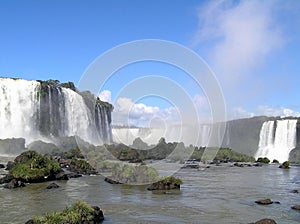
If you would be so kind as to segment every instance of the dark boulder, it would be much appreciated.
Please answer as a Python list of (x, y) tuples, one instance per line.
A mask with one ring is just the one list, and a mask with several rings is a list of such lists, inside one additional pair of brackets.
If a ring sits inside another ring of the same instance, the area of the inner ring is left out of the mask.
[(92, 221), (94, 224), (98, 224), (102, 223), (102, 222), (104, 219), (103, 211), (97, 206), (92, 206), (93, 210), (94, 208)]
[(0, 164), (0, 169), (6, 168), (5, 167), (5, 165), (4, 164)]
[(182, 184), (182, 181), (179, 179), (175, 178), (171, 176), (172, 177), (167, 177), (164, 179), (155, 183), (152, 184), (146, 189), (151, 191), (156, 190), (165, 190), (180, 189), (180, 184)]
[(14, 179), (12, 180), (8, 183), (5, 185), (4, 184), (4, 188), (11, 189), (22, 187), (25, 187), (26, 186), (25, 183), (20, 180)]
[(257, 224), (276, 224), (275, 220), (266, 218), (264, 219), (262, 219), (254, 223)]
[(56, 183), (52, 183), (45, 188), (48, 189), (59, 188), (59, 184), (58, 186)]
[(6, 170), (8, 170), (8, 171), (12, 169), (14, 167), (15, 163), (12, 161), (8, 161), (7, 165), (6, 166)]
[(72, 178), (78, 178), (84, 176), (82, 174), (72, 173), (68, 173), (67, 176), (69, 179)]
[(66, 174), (62, 171), (63, 172), (59, 172), (59, 173), (55, 175), (55, 179), (58, 180), (69, 180), (69, 178), (67, 174)]
[(300, 205), (296, 205), (291, 207), (292, 209), (300, 211)]
[(295, 190), (297, 189), (293, 190), (292, 189), (291, 193), (297, 193), (295, 194), (299, 193), (299, 190)]
[(271, 199), (261, 199), (263, 200), (258, 200), (254, 202), (261, 205), (266, 205), (273, 204), (273, 200), (272, 202)]
[(8, 183), (14, 179), (14, 177), (12, 175), (8, 174), (4, 176), (5, 177), (0, 178), (0, 184), (3, 184)]
[(234, 166), (239, 167), (244, 167), (244, 165), (236, 162), (236, 163), (233, 164)]
[(104, 180), (109, 183), (112, 184), (122, 184), (122, 183), (115, 180), (112, 179), (114, 178), (109, 177), (105, 177), (105, 179)]

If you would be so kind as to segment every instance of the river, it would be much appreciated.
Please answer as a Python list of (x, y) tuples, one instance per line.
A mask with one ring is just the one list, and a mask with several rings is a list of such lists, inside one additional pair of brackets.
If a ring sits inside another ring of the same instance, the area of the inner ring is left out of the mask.
[[(230, 224), (251, 223), (263, 218), (271, 218), (281, 224), (292, 224), (300, 222), (300, 212), (291, 209), (292, 205), (300, 204), (300, 195), (289, 192), (294, 189), (300, 190), (300, 167), (292, 166), (290, 170), (280, 170), (276, 164), (262, 167), (241, 167), (215, 166), (201, 171), (190, 169), (182, 169), (174, 175), (184, 181), (180, 191), (171, 191), (167, 194), (156, 193), (146, 190), (145, 186), (112, 185), (105, 182), (103, 176), (85, 176), (67, 181), (56, 181), (60, 188), (47, 190), (48, 183), (30, 184), (23, 188), (11, 190), (0, 187), (0, 223), (24, 223), (33, 216), (60, 210), (78, 200), (84, 200), (93, 205), (97, 205), (102, 208), (105, 216), (105, 223), (194, 223), (211, 224), (215, 223)], [(281, 203), (268, 205), (256, 205), (255, 200), (268, 198)]]

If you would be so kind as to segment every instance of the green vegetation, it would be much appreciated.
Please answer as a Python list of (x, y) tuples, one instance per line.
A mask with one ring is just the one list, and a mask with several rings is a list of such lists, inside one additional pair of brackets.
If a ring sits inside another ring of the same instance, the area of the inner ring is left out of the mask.
[(14, 176), (14, 178), (20, 179), (24, 181), (29, 182), (43, 181), (45, 176), (53, 175), (57, 173), (61, 170), (60, 166), (58, 162), (52, 159), (53, 158), (49, 155), (44, 155), (44, 156), (34, 151), (28, 151), (24, 152), (15, 158), (15, 166), (10, 170), (10, 174)]
[(78, 148), (74, 148), (76, 149), (72, 149), (66, 152), (61, 153), (61, 158), (66, 159), (70, 159), (75, 158), (84, 159), (84, 157), (80, 149)]
[(163, 184), (167, 184), (169, 183), (179, 185), (183, 184), (183, 181), (181, 179), (173, 177), (174, 176), (167, 176), (169, 177), (164, 177), (159, 181), (163, 183)]
[(165, 190), (180, 189), (180, 185), (182, 184), (182, 180), (179, 179), (172, 176), (168, 176), (170, 177), (164, 177), (160, 180), (159, 181), (154, 183), (150, 185), (147, 189), (152, 191), (155, 190)]
[(72, 224), (89, 223), (93, 221), (93, 215), (94, 209), (85, 202), (83, 201), (78, 201), (69, 208), (65, 208), (62, 212), (55, 212), (42, 216), (34, 217), (32, 221), (36, 224), (60, 224), (58, 223)]
[(94, 169), (89, 163), (84, 160), (80, 160), (75, 158), (72, 158), (70, 165), (72, 165), (78, 168), (78, 169), (87, 170), (94, 170)]
[(263, 158), (261, 157), (257, 159), (257, 162), (268, 164), (270, 163), (270, 160), (266, 157)]
[(284, 169), (289, 169), (290, 167), (290, 162), (289, 161), (286, 161), (281, 165), (278, 167)]
[(236, 152), (231, 149), (227, 148), (221, 148), (218, 152), (214, 160), (222, 161), (233, 162), (253, 162), (256, 160), (252, 157), (248, 156), (247, 155)]
[(117, 167), (117, 169), (113, 170), (112, 177), (112, 179), (119, 181), (117, 182), (132, 184), (130, 183), (141, 184), (145, 184), (154, 182), (158, 180), (159, 178), (157, 170), (155, 168), (144, 165), (140, 165), (138, 166), (126, 164), (127, 165)]

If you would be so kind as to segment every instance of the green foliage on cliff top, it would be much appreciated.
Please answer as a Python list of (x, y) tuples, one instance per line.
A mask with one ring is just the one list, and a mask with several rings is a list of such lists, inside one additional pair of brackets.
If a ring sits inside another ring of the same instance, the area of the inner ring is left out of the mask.
[(93, 213), (94, 209), (85, 202), (83, 201), (78, 201), (69, 208), (65, 208), (62, 212), (55, 212), (47, 214), (44, 216), (38, 216), (33, 218), (34, 223), (39, 224), (44, 224), (65, 223), (72, 224), (89, 223), (93, 221)]
[(49, 155), (44, 155), (44, 156), (34, 151), (28, 151), (24, 152), (15, 158), (15, 166), (10, 170), (10, 174), (14, 176), (16, 178), (21, 179), (27, 182), (42, 181), (44, 178), (46, 176), (57, 173), (61, 170), (60, 166), (58, 162), (52, 159), (53, 158)]

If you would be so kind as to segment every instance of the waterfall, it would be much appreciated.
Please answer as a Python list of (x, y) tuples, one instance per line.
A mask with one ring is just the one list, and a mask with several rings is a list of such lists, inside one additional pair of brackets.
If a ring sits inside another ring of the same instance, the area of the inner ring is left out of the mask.
[(91, 125), (91, 115), (87, 107), (84, 102), (83, 98), (78, 94), (72, 90), (66, 88), (62, 88), (62, 92), (65, 100), (65, 112), (64, 119), (67, 123), (67, 127), (65, 128), (66, 136), (72, 136), (76, 135), (81, 137), (82, 139), (91, 141), (90, 137), (91, 135)]
[(262, 157), (266, 157), (271, 160), (276, 159), (280, 162), (288, 161), (290, 151), (296, 147), (296, 128), (297, 120), (293, 119), (288, 119), (286, 120), (268, 121), (264, 122), (261, 129), (260, 134), (259, 144), (257, 152), (255, 156), (257, 158)]
[[(51, 80), (46, 82), (40, 81), (29, 81), (18, 79), (0, 78), (0, 139), (11, 138), (25, 138), (28, 143), (37, 140), (49, 140), (54, 137), (59, 137), (72, 136), (76, 135), (86, 141), (93, 143), (111, 142), (111, 112), (112, 108), (110, 104), (99, 105), (92, 96), (90, 100), (94, 103), (88, 105), (85, 100), (78, 92), (71, 89), (60, 86), (59, 82)], [(94, 112), (97, 111), (97, 116)]]
[(200, 146), (203, 147), (209, 146), (208, 145), (209, 141), (211, 132), (211, 126), (207, 124), (205, 124), (201, 126), (201, 137), (200, 142), (201, 142)]
[(31, 138), (39, 133), (35, 129), (35, 125), (36, 115), (39, 108), (37, 90), (39, 86), (39, 83), (35, 81), (28, 81), (17, 79), (10, 79), (0, 78), (0, 139), (7, 138), (20, 137)]

